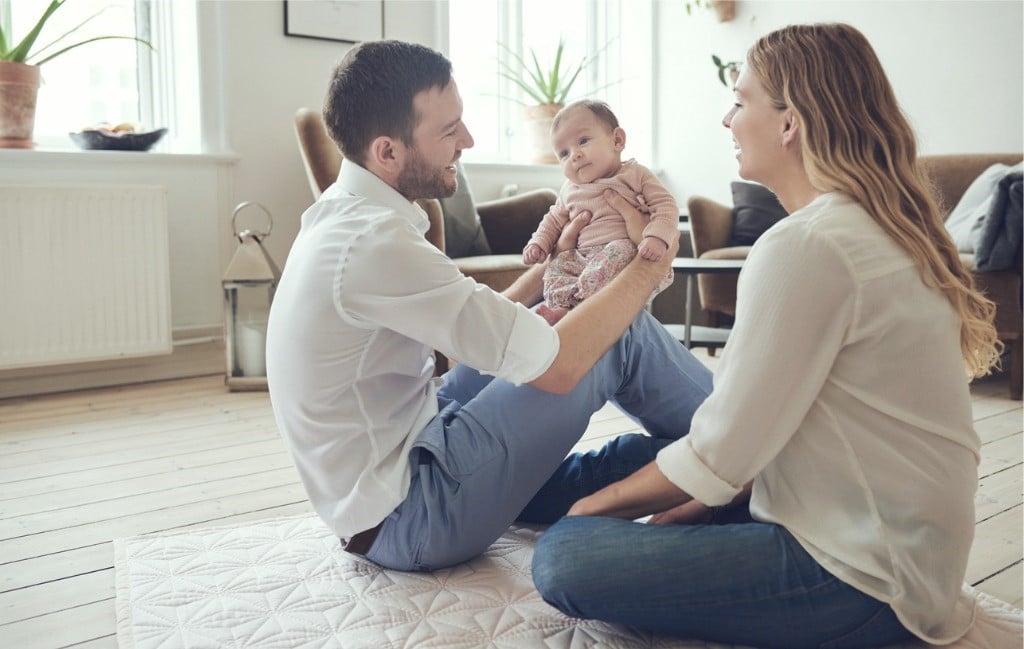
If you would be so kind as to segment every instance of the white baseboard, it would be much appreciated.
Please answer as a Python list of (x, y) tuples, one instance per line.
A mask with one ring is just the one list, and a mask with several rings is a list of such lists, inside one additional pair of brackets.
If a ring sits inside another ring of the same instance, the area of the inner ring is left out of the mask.
[(174, 347), (171, 354), (127, 359), (17, 369), (0, 372), (0, 399), (13, 397), (34, 395), (207, 375), (224, 374), (226, 365), (222, 327), (199, 327), (174, 330)]

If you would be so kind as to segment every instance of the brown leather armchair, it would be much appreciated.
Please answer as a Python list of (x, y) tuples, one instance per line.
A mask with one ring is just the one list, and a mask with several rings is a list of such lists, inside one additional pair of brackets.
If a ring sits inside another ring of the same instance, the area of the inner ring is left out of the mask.
[[(1015, 267), (1004, 271), (974, 273), (975, 285), (997, 304), (995, 323), (999, 338), (1007, 347), (1011, 398), (1022, 398), (1022, 330), (1024, 323), (1022, 300), (1022, 252), (1018, 251)], [(933, 190), (945, 217), (955, 207), (972, 181), (991, 165), (997, 163), (1012, 165), (1022, 160), (1022, 153), (1012, 154), (961, 154), (922, 156), (920, 161), (932, 180)], [(694, 256), (709, 259), (745, 259), (750, 246), (727, 247), (732, 224), (732, 209), (707, 198), (693, 195), (687, 202)], [(697, 277), (701, 307), (715, 315), (735, 316), (736, 277), (728, 275), (701, 275)], [(962, 254), (961, 259), (968, 268), (974, 268), (973, 254)]]
[[(508, 198), (478, 203), (476, 207), (485, 234), (493, 254), (453, 259), (464, 274), (497, 291), (502, 291), (524, 272), (526, 267), (522, 262), (522, 249), (558, 195), (551, 189), (538, 189)], [(341, 152), (327, 133), (320, 112), (307, 108), (300, 108), (295, 115), (295, 127), (300, 149), (314, 199), (336, 180), (342, 160)], [(441, 250), (445, 251), (443, 218), (440, 203), (433, 199), (416, 201), (426, 211), (431, 225), (426, 238)]]

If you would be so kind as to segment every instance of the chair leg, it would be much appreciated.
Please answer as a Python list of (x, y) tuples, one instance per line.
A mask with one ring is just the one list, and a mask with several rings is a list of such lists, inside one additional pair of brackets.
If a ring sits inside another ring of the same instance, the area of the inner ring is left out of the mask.
[(1009, 359), (1009, 377), (1010, 395), (1011, 399), (1022, 400), (1022, 373), (1024, 373), (1024, 347), (1020, 338), (1016, 338), (1007, 342)]

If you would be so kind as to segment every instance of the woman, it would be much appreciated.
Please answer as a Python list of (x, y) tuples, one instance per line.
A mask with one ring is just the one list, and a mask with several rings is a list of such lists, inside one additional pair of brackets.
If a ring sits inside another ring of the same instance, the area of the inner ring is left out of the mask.
[[(967, 376), (986, 375), (1001, 352), (991, 323), (994, 306), (972, 288), (916, 163), (915, 138), (873, 49), (861, 33), (846, 24), (790, 26), (763, 37), (752, 48), (736, 85), (736, 104), (722, 120), (735, 139), (740, 176), (770, 187), (791, 215), (766, 232), (751, 251), (739, 282), (736, 324), (714, 380), (714, 391), (695, 413), (688, 435), (659, 452), (656, 460), (630, 476), (580, 500), (539, 540), (534, 561), (534, 581), (545, 599), (568, 614), (708, 640), (766, 647), (877, 647), (916, 637), (942, 645), (962, 636), (972, 622), (974, 602), (960, 590), (973, 534), (979, 441), (973, 429)], [(656, 512), (651, 525), (631, 520)]]

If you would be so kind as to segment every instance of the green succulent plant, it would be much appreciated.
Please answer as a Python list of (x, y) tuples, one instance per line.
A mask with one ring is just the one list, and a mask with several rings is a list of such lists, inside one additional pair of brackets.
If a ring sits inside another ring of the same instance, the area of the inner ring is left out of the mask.
[(15, 44), (13, 36), (5, 31), (0, 23), (0, 61), (7, 62), (25, 63), (38, 66), (80, 46), (97, 41), (114, 39), (135, 41), (143, 44), (152, 49), (152, 45), (148, 41), (132, 36), (99, 36), (86, 39), (64, 46), (48, 54), (47, 50), (60, 46), (66, 39), (100, 14), (102, 9), (49, 43), (37, 49), (33, 49), (40, 33), (51, 16), (64, 5), (67, 0), (52, 0), (26, 36)]
[(726, 73), (738, 72), (742, 64), (742, 61), (731, 61), (723, 62), (720, 57), (716, 55), (712, 55), (712, 60), (718, 70), (718, 77), (722, 84), (727, 87), (730, 86), (726, 80)]
[(508, 79), (539, 104), (560, 104), (564, 102), (575, 82), (590, 60), (585, 57), (574, 66), (565, 62), (563, 57), (565, 46), (564, 39), (560, 39), (556, 49), (553, 63), (549, 66), (542, 67), (534, 50), (530, 50), (530, 63), (505, 44), (498, 44), (509, 53), (516, 64), (514, 66), (502, 60), (499, 74)]

